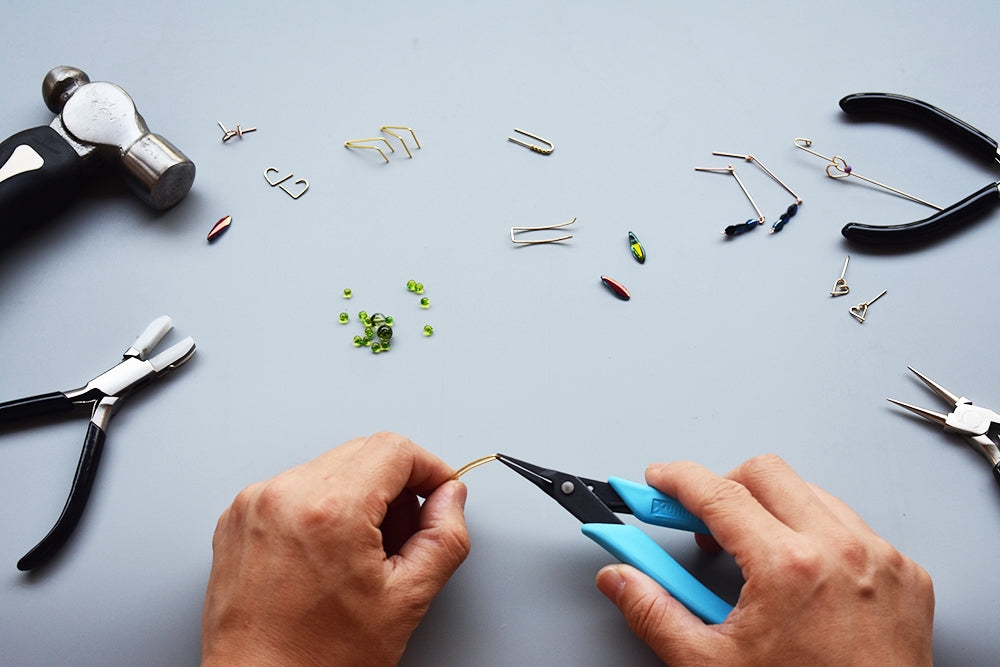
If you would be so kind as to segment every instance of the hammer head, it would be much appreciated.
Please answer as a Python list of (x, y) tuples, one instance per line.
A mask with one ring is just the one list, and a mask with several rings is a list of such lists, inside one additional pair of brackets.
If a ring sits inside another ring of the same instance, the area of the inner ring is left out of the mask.
[(130, 96), (118, 86), (107, 82), (92, 82), (84, 72), (76, 68), (61, 66), (53, 69), (46, 75), (42, 87), (43, 98), (48, 108), (58, 115), (57, 119), (70, 138), (82, 145), (74, 147), (84, 156), (95, 153), (119, 164), (130, 188), (144, 201), (157, 210), (167, 209), (184, 198), (192, 186), (195, 175), (195, 164), (162, 136), (150, 133), (144, 119), (138, 113)]

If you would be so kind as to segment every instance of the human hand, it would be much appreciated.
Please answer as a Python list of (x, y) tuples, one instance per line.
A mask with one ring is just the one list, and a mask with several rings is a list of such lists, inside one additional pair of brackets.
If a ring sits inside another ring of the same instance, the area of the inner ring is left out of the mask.
[(771, 455), (750, 459), (723, 478), (693, 463), (653, 464), (646, 471), (647, 483), (674, 497), (709, 526), (713, 537), (699, 536), (698, 544), (708, 551), (727, 550), (741, 568), (745, 582), (735, 608), (721, 625), (706, 625), (646, 575), (626, 565), (610, 565), (597, 574), (597, 587), (619, 607), (635, 633), (652, 647), (665, 662), (674, 665), (733, 664), (863, 664), (904, 665), (930, 664), (934, 598), (930, 575), (875, 534), (848, 506), (818, 487), (804, 482), (783, 460)]
[[(353, 440), (272, 479), (244, 489), (219, 519), (213, 542), (214, 555), (202, 620), (202, 664), (293, 664), (380, 665), (397, 663), (409, 638), (436, 595), (470, 551), (463, 511), (467, 488), (460, 482), (448, 481), (454, 471), (441, 460), (401, 436), (381, 432), (369, 438)], [(418, 496), (426, 497), (421, 507)]]

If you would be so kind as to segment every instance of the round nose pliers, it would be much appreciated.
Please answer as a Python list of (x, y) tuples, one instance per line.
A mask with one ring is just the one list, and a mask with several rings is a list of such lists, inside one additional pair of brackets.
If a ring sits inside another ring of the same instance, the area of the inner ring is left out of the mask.
[[(920, 100), (891, 93), (857, 93), (842, 98), (839, 103), (843, 111), (854, 116), (867, 116), (903, 119), (923, 124), (964, 148), (975, 157), (993, 165), (1000, 162), (1000, 147), (996, 140), (947, 112)], [(853, 242), (884, 247), (922, 243), (955, 230), (965, 224), (979, 218), (1000, 205), (1000, 181), (987, 185), (962, 200), (943, 209), (924, 219), (904, 224), (881, 226), (852, 222), (842, 227), (842, 236)]]
[(65, 506), (54, 526), (44, 538), (17, 563), (18, 570), (25, 571), (33, 569), (49, 561), (65, 543), (78, 523), (90, 494), (103, 448), (107, 424), (125, 397), (146, 384), (185, 363), (195, 353), (195, 344), (192, 338), (188, 337), (149, 359), (149, 354), (172, 327), (171, 318), (163, 316), (153, 321), (127, 350), (118, 364), (93, 379), (81, 388), (63, 392), (59, 391), (0, 403), (0, 424), (42, 415), (69, 412), (80, 407), (91, 408), (91, 417), (80, 458)]

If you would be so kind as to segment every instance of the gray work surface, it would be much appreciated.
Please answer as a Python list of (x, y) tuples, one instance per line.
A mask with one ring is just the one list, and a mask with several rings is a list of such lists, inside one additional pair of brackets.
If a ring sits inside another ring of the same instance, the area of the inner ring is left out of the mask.
[[(111, 365), (151, 319), (167, 313), (176, 323), (168, 342), (193, 335), (199, 351), (187, 366), (130, 398), (112, 422), (93, 495), (73, 539), (50, 567), (26, 576), (13, 565), (52, 525), (65, 500), (84, 436), (86, 418), (34, 421), (0, 431), (0, 663), (17, 665), (192, 664), (199, 658), (200, 618), (216, 518), (240, 490), (357, 436), (388, 429), (406, 435), (455, 466), (498, 451), (580, 475), (640, 479), (650, 461), (695, 460), (722, 474), (751, 456), (772, 451), (853, 507), (876, 531), (928, 570), (936, 583), (935, 659), (945, 665), (994, 664), (1000, 648), (995, 629), (1000, 587), (1000, 496), (987, 462), (963, 440), (886, 403), (886, 396), (943, 409), (906, 365), (989, 407), (1000, 407), (1000, 386), (995, 359), (1000, 211), (931, 245), (903, 252), (851, 246), (839, 234), (845, 222), (900, 223), (925, 217), (930, 210), (860, 182), (827, 179), (823, 161), (793, 147), (794, 137), (810, 137), (818, 153), (844, 155), (857, 172), (945, 206), (1000, 178), (1000, 171), (913, 125), (849, 121), (836, 104), (847, 93), (885, 90), (929, 101), (994, 136), (1000, 136), (1000, 93), (996, 85), (1000, 4), (975, 2), (762, 2), (120, 3), (11, 3), (4, 12), (2, 137), (51, 121), (39, 91), (46, 71), (64, 63), (126, 88), (150, 126), (192, 157), (199, 171), (191, 194), (172, 210), (156, 215), (111, 178), (100, 178), (60, 217), (0, 252), (0, 401), (81, 385)], [(472, 554), (435, 602), (408, 647), (404, 665), (648, 665), (658, 661), (592, 583), (595, 572), (614, 559), (581, 534), (576, 519), (496, 462), (466, 475)], [(693, 170), (732, 163), (771, 223), (792, 198), (753, 164), (711, 155), (712, 150), (754, 154), (805, 200), (785, 230), (726, 239), (719, 232), (754, 215), (733, 178)], [(730, 558), (702, 556), (688, 533), (646, 528), (680, 562), (732, 602), (742, 579)], [(352, 346), (359, 309), (396, 316), (393, 350), (378, 356)], [(423, 148), (412, 155), (345, 149), (344, 141), (378, 136), (380, 125), (412, 126)], [(508, 229), (574, 219), (571, 242), (515, 248)], [(310, 189), (297, 201), (264, 180), (267, 167), (308, 180)], [(556, 150), (546, 157), (506, 141), (516, 127), (549, 139)], [(603, 273), (627, 285), (633, 298), (620, 302), (600, 282)], [(641, 266), (629, 254), (627, 231), (640, 237), (649, 259)], [(848, 296), (828, 296), (848, 254)], [(886, 290), (861, 325), (847, 311)], [(218, 123), (259, 130), (223, 143)], [(426, 285), (427, 311), (404, 286), (411, 277)], [(205, 235), (227, 213), (233, 226), (212, 245)]]

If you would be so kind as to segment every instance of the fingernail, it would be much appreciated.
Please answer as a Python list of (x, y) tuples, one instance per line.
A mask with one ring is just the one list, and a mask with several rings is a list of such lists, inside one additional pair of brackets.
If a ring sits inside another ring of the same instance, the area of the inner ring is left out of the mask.
[(596, 579), (596, 583), (600, 591), (613, 602), (617, 602), (619, 596), (626, 583), (625, 579), (622, 575), (617, 565), (610, 565), (602, 569), (598, 574)]
[(650, 463), (646, 469), (646, 473), (657, 473), (663, 470), (668, 464), (666, 463)]

